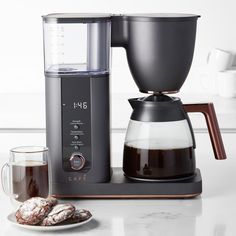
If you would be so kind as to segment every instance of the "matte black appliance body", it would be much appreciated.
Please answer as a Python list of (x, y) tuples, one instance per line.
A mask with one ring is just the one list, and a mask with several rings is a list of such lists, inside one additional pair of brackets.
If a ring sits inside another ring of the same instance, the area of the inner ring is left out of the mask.
[(46, 138), (50, 156), (52, 175), (52, 194), (60, 192), (62, 195), (67, 193), (63, 185), (71, 186), (72, 189), (76, 189), (80, 183), (91, 183), (106, 182), (110, 180), (110, 144), (109, 109), (109, 75), (97, 76), (46, 76)]

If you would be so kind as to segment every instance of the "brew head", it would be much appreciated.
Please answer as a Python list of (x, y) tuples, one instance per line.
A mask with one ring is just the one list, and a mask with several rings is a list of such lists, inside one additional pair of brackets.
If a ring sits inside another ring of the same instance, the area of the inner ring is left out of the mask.
[(126, 50), (129, 67), (133, 77), (138, 87), (141, 92), (154, 92), (171, 93), (179, 91), (187, 76), (191, 66), (194, 50), (196, 30), (196, 25), (199, 15), (181, 14), (138, 14), (140, 15), (114, 16), (112, 18), (112, 46), (123, 46)]

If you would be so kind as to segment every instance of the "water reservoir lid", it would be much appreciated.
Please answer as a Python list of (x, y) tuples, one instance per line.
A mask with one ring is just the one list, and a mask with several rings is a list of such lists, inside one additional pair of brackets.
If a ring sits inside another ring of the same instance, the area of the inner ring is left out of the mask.
[(54, 14), (50, 14), (42, 16), (45, 23), (93, 23), (106, 22), (111, 20), (111, 14), (101, 13), (59, 13), (52, 13)]

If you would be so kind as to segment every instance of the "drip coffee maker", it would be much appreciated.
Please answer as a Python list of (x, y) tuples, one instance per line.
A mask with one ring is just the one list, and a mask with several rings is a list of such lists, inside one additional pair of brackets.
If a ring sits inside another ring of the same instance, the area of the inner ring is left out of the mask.
[[(51, 14), (43, 17), (44, 27), (44, 48), (45, 56), (47, 143), (52, 164), (52, 195), (59, 197), (104, 198), (185, 198), (197, 196), (201, 193), (202, 189), (200, 172), (195, 163), (195, 138), (187, 112), (201, 112), (205, 115), (216, 159), (226, 159), (225, 152), (216, 117), (213, 104), (182, 104), (181, 99), (168, 95), (178, 92), (186, 79), (191, 65), (193, 56), (198, 15), (184, 14), (138, 14), (134, 15), (78, 14)], [(110, 168), (109, 117), (109, 65), (110, 47), (125, 47), (130, 71), (140, 92), (150, 94), (146, 97), (129, 99), (130, 104), (133, 109), (124, 144), (123, 168)]]

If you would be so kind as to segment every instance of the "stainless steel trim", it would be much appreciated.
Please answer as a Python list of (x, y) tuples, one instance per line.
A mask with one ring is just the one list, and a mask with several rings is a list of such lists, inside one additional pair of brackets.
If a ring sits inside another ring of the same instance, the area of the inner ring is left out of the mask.
[(152, 91), (138, 90), (142, 93), (155, 94), (172, 94), (180, 92), (178, 91), (180, 90), (172, 91)]

